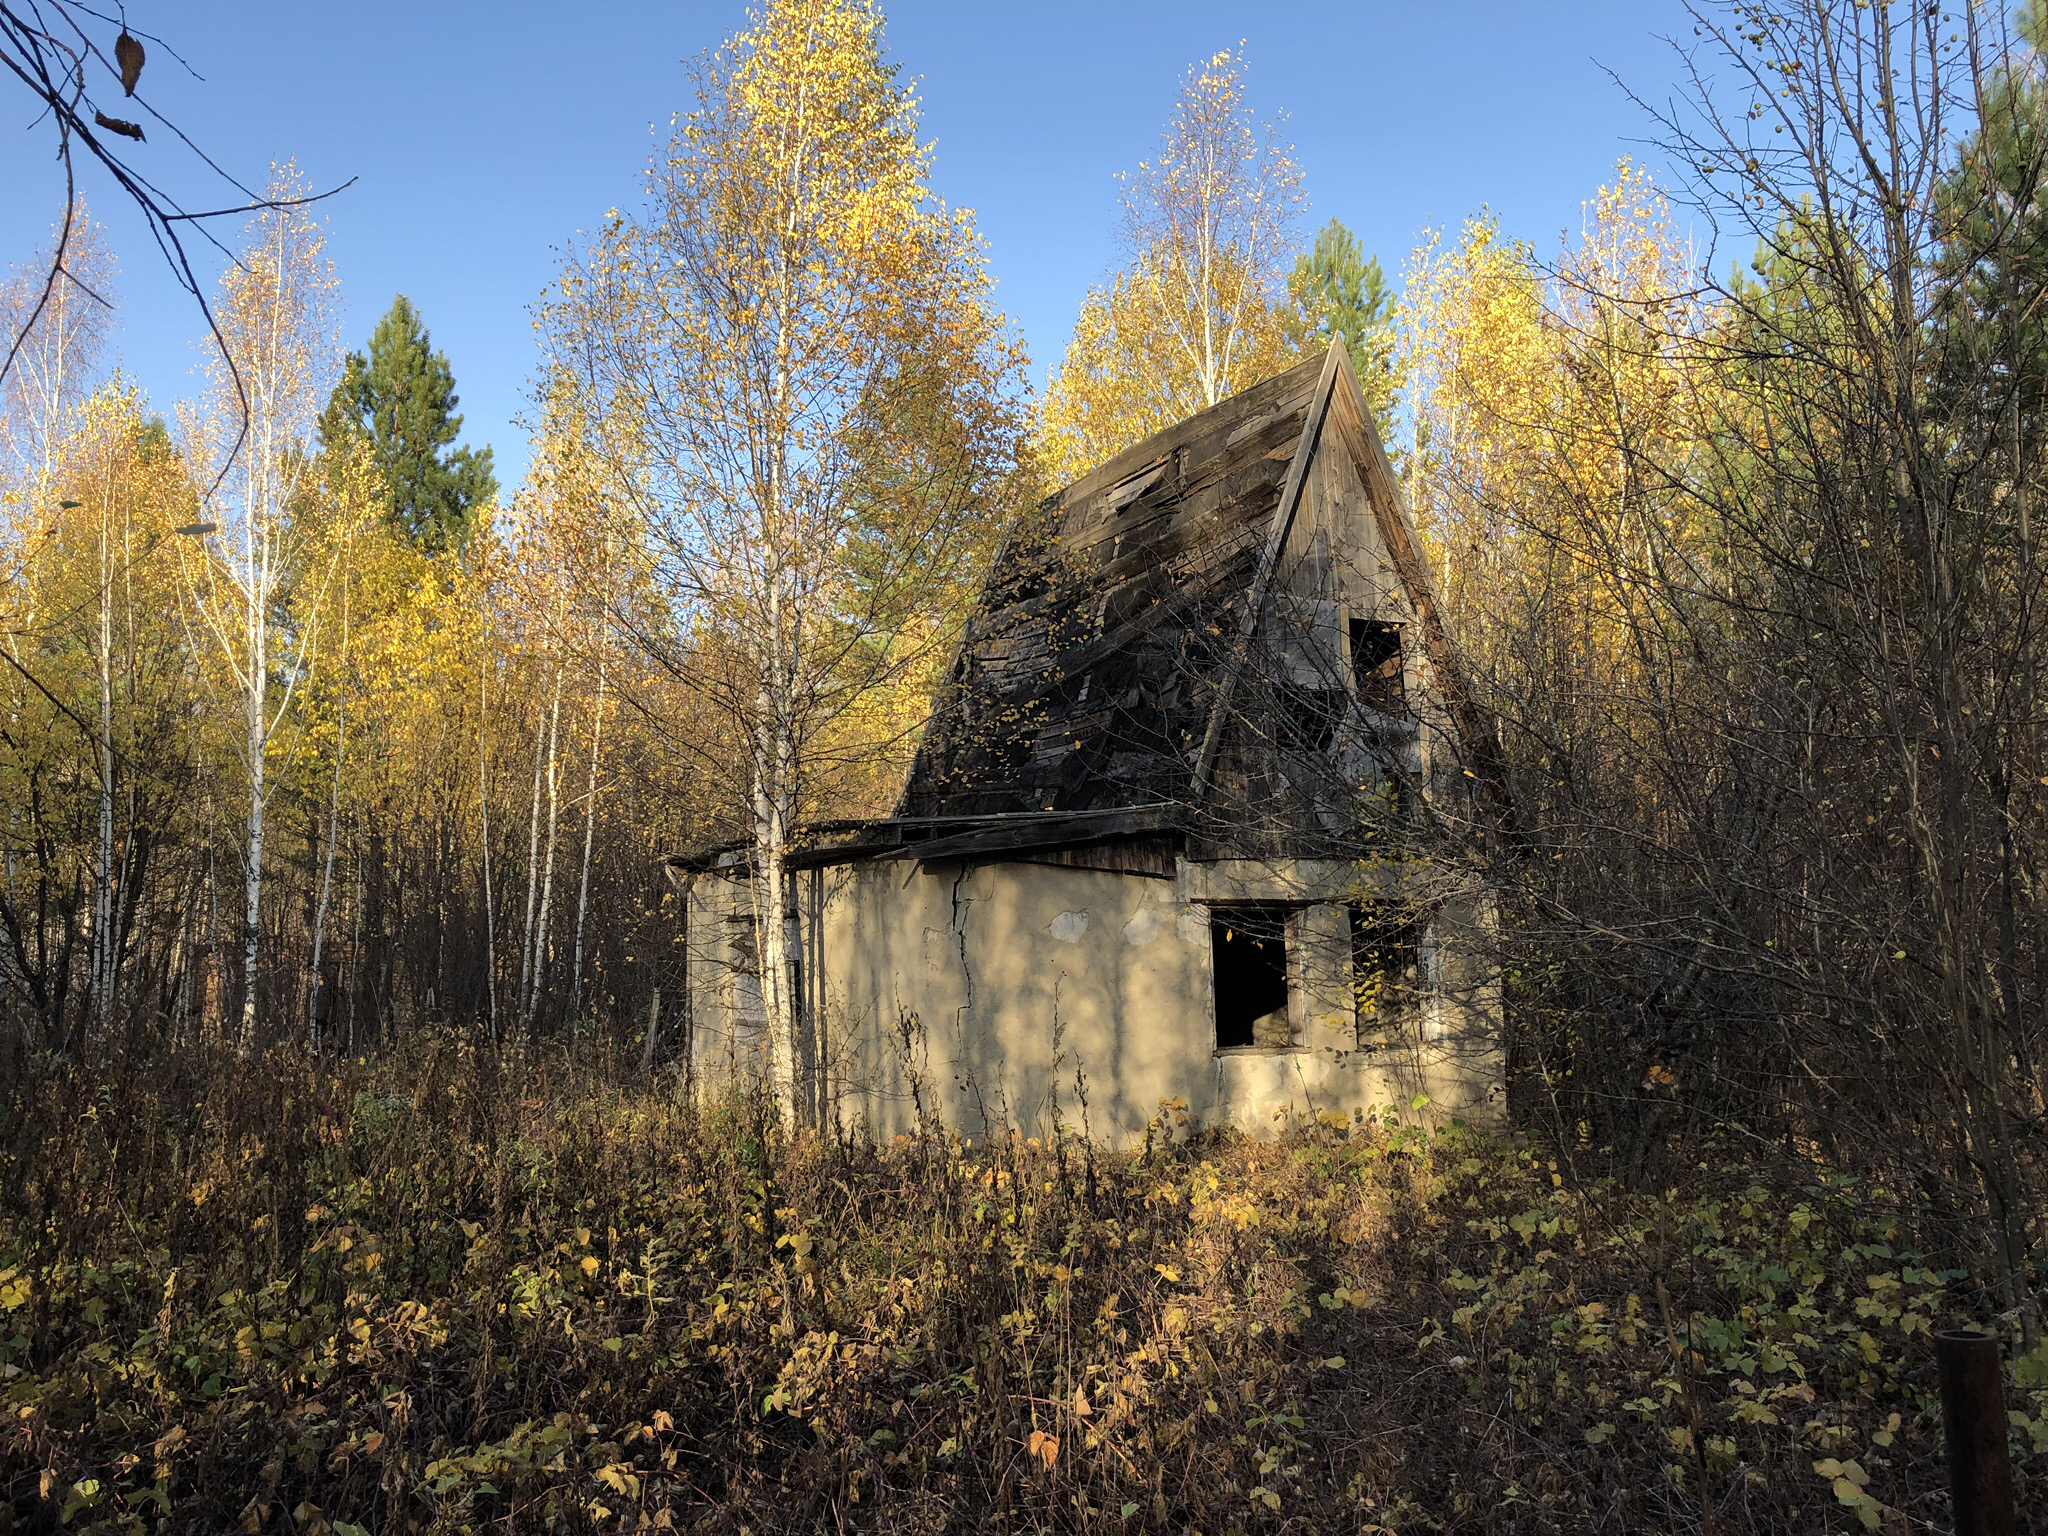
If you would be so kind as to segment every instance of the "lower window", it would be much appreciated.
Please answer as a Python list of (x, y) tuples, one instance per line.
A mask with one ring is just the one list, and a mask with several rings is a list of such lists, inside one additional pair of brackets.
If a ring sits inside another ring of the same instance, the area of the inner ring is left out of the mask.
[(1296, 1043), (1290, 1018), (1287, 942), (1288, 908), (1274, 905), (1213, 907), (1211, 917), (1217, 1049), (1286, 1048)]
[(757, 920), (752, 913), (729, 914), (730, 964), (733, 989), (732, 997), (733, 1023), (737, 1029), (765, 1030), (768, 1022), (759, 966), (759, 937)]
[(1425, 989), (1422, 944), (1428, 914), (1412, 905), (1395, 902), (1377, 902), (1351, 906), (1351, 980), (1360, 1047), (1395, 1045), (1419, 1017)]

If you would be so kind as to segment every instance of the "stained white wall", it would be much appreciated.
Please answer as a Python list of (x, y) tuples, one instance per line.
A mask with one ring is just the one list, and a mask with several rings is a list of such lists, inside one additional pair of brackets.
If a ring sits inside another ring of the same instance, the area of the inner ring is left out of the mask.
[[(1352, 1007), (1347, 896), (1413, 884), (1414, 875), (1361, 874), (1351, 865), (1181, 864), (1175, 879), (1014, 862), (934, 864), (887, 859), (803, 873), (805, 986), (821, 1026), (806, 1052), (827, 1113), (885, 1136), (913, 1128), (921, 1111), (974, 1135), (1007, 1124), (1042, 1135), (1058, 1120), (1112, 1144), (1136, 1140), (1163, 1103), (1179, 1100), (1199, 1119), (1269, 1133), (1293, 1118), (1409, 1104), (1427, 1094), (1432, 1114), (1492, 1122), (1502, 1116), (1503, 1062), (1491, 898), (1434, 872), (1430, 997), (1389, 1049), (1360, 1049)], [(1215, 1051), (1210, 901), (1299, 901), (1290, 929), (1290, 998), (1297, 1044), (1293, 1049)], [(692, 1051), (697, 1080), (708, 1087), (764, 1071), (759, 1029), (749, 1021), (730, 919), (751, 909), (745, 880), (720, 874), (699, 879), (690, 896)]]

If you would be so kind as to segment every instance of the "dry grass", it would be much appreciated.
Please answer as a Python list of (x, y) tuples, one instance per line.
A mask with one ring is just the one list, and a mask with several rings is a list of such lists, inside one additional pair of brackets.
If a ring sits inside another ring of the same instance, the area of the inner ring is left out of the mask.
[[(1926, 1331), (1970, 1304), (1966, 1278), (1912, 1251), (1912, 1224), (1883, 1191), (1707, 1158), (1670, 1197), (1580, 1180), (1545, 1152), (1469, 1134), (1354, 1125), (1264, 1144), (1161, 1124), (1149, 1147), (1111, 1158), (1073, 1142), (968, 1148), (936, 1134), (890, 1144), (779, 1141), (744, 1102), (705, 1115), (617, 1079), (611, 1063), (553, 1051), (491, 1053), (433, 1038), (375, 1065), (241, 1064), (183, 1050), (34, 1076), (0, 1111), (0, 1529), (366, 1531), (709, 1529), (1638, 1532), (1947, 1529)], [(2024, 1493), (2039, 1519), (2048, 1391), (2015, 1392)]]

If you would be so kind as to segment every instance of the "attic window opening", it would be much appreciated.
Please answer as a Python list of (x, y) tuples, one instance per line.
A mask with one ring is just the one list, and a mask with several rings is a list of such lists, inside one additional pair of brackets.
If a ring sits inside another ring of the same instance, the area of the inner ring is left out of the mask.
[(1405, 713), (1402, 637), (1402, 625), (1354, 617), (1348, 624), (1354, 689), (1360, 704), (1385, 714)]
[(1211, 916), (1217, 1050), (1288, 1047), (1295, 1043), (1290, 1017), (1287, 942), (1288, 908), (1263, 904), (1213, 908)]

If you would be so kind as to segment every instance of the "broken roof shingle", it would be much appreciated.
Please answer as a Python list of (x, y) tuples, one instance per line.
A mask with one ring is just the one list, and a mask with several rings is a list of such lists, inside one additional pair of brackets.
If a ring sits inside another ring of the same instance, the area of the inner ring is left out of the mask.
[(1188, 802), (1222, 676), (1325, 365), (1318, 356), (1135, 445), (1047, 500), (1010, 535), (996, 561), (906, 788), (899, 815), (970, 816), (1023, 812), (1094, 812)]

